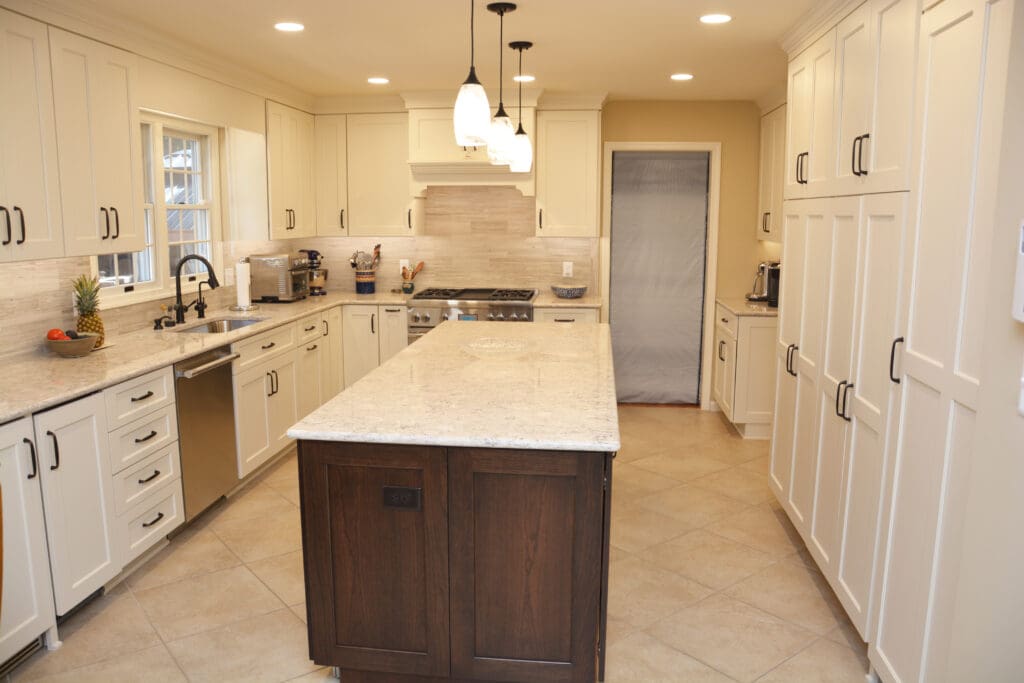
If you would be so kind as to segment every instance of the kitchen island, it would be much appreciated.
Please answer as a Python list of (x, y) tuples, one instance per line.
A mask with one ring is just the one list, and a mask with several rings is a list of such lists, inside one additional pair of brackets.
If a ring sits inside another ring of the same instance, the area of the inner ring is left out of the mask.
[(288, 430), (298, 441), (310, 658), (318, 664), (339, 667), (344, 681), (594, 681), (598, 676), (607, 591), (611, 466), (619, 441), (609, 326), (532, 323), (446, 322)]

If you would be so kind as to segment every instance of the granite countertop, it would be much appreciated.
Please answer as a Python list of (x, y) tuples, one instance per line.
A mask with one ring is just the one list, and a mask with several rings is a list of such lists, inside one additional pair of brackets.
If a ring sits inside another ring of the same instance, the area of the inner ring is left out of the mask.
[(288, 430), (289, 437), (308, 440), (475, 447), (615, 452), (620, 446), (610, 330), (607, 324), (566, 326), (555, 323), (513, 325), (497, 322), (447, 322), (412, 344)]
[[(72, 400), (218, 347), (225, 346), (311, 314), (344, 304), (405, 305), (407, 295), (384, 293), (358, 295), (354, 293), (328, 293), (327, 295), (284, 304), (261, 304), (258, 310), (248, 313), (235, 312), (225, 308), (207, 310), (206, 319), (227, 318), (260, 318), (261, 322), (230, 332), (219, 334), (190, 333), (177, 327), (162, 331), (145, 329), (121, 335), (108, 335), (105, 347), (81, 358), (60, 358), (41, 344), (36, 351), (7, 358), (0, 376), (0, 423)], [(199, 322), (194, 313), (189, 313), (185, 328)]]
[(602, 304), (600, 296), (588, 293), (582, 297), (574, 299), (565, 299), (556, 297), (548, 286), (547, 290), (539, 289), (537, 297), (534, 302), (534, 306), (538, 307), (593, 308), (600, 308)]
[(778, 313), (778, 307), (769, 307), (766, 302), (750, 302), (742, 297), (730, 297), (726, 298), (717, 298), (716, 302), (737, 316), (773, 317), (777, 317)]

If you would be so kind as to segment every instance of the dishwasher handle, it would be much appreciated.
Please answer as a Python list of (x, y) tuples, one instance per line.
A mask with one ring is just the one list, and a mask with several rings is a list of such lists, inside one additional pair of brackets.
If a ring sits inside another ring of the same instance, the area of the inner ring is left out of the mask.
[(235, 352), (198, 366), (176, 371), (176, 376), (187, 379), (192, 379), (231, 362), (240, 357), (239, 353)]

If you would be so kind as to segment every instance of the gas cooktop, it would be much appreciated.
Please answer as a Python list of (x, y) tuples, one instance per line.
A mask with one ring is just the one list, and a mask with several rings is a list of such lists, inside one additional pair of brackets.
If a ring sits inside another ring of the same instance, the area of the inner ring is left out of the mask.
[(413, 300), (431, 300), (462, 301), (469, 302), (516, 302), (529, 303), (536, 297), (536, 290), (532, 289), (465, 288), (429, 288), (414, 295)]

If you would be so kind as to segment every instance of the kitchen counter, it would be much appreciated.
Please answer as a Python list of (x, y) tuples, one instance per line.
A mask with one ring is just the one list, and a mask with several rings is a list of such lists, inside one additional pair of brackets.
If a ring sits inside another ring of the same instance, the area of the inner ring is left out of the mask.
[(545, 307), (550, 308), (554, 307), (577, 308), (600, 308), (602, 304), (600, 296), (593, 294), (587, 294), (582, 297), (574, 299), (567, 299), (556, 297), (549, 287), (546, 289), (538, 289), (538, 294), (534, 304), (535, 307)]
[(777, 317), (778, 313), (778, 308), (768, 306), (766, 302), (750, 302), (741, 297), (717, 298), (716, 302), (737, 316)]
[(620, 447), (610, 332), (607, 324), (565, 326), (549, 322), (515, 326), (506, 323), (449, 321), (401, 352), (288, 430), (289, 437), (306, 440), (475, 447), (614, 452)]
[[(219, 334), (188, 333), (176, 327), (163, 331), (145, 329), (121, 335), (107, 335), (107, 347), (80, 358), (61, 358), (51, 352), (41, 343), (36, 351), (7, 359), (0, 380), (0, 423), (51, 407), (202, 353), (207, 350), (227, 345), (328, 308), (345, 304), (405, 305), (407, 295), (386, 293), (359, 295), (352, 293), (334, 293), (285, 304), (261, 304), (259, 309), (250, 313), (235, 312), (225, 308), (207, 310), (206, 319), (229, 318), (260, 318), (261, 322), (230, 332)], [(190, 312), (185, 327), (201, 322)]]

